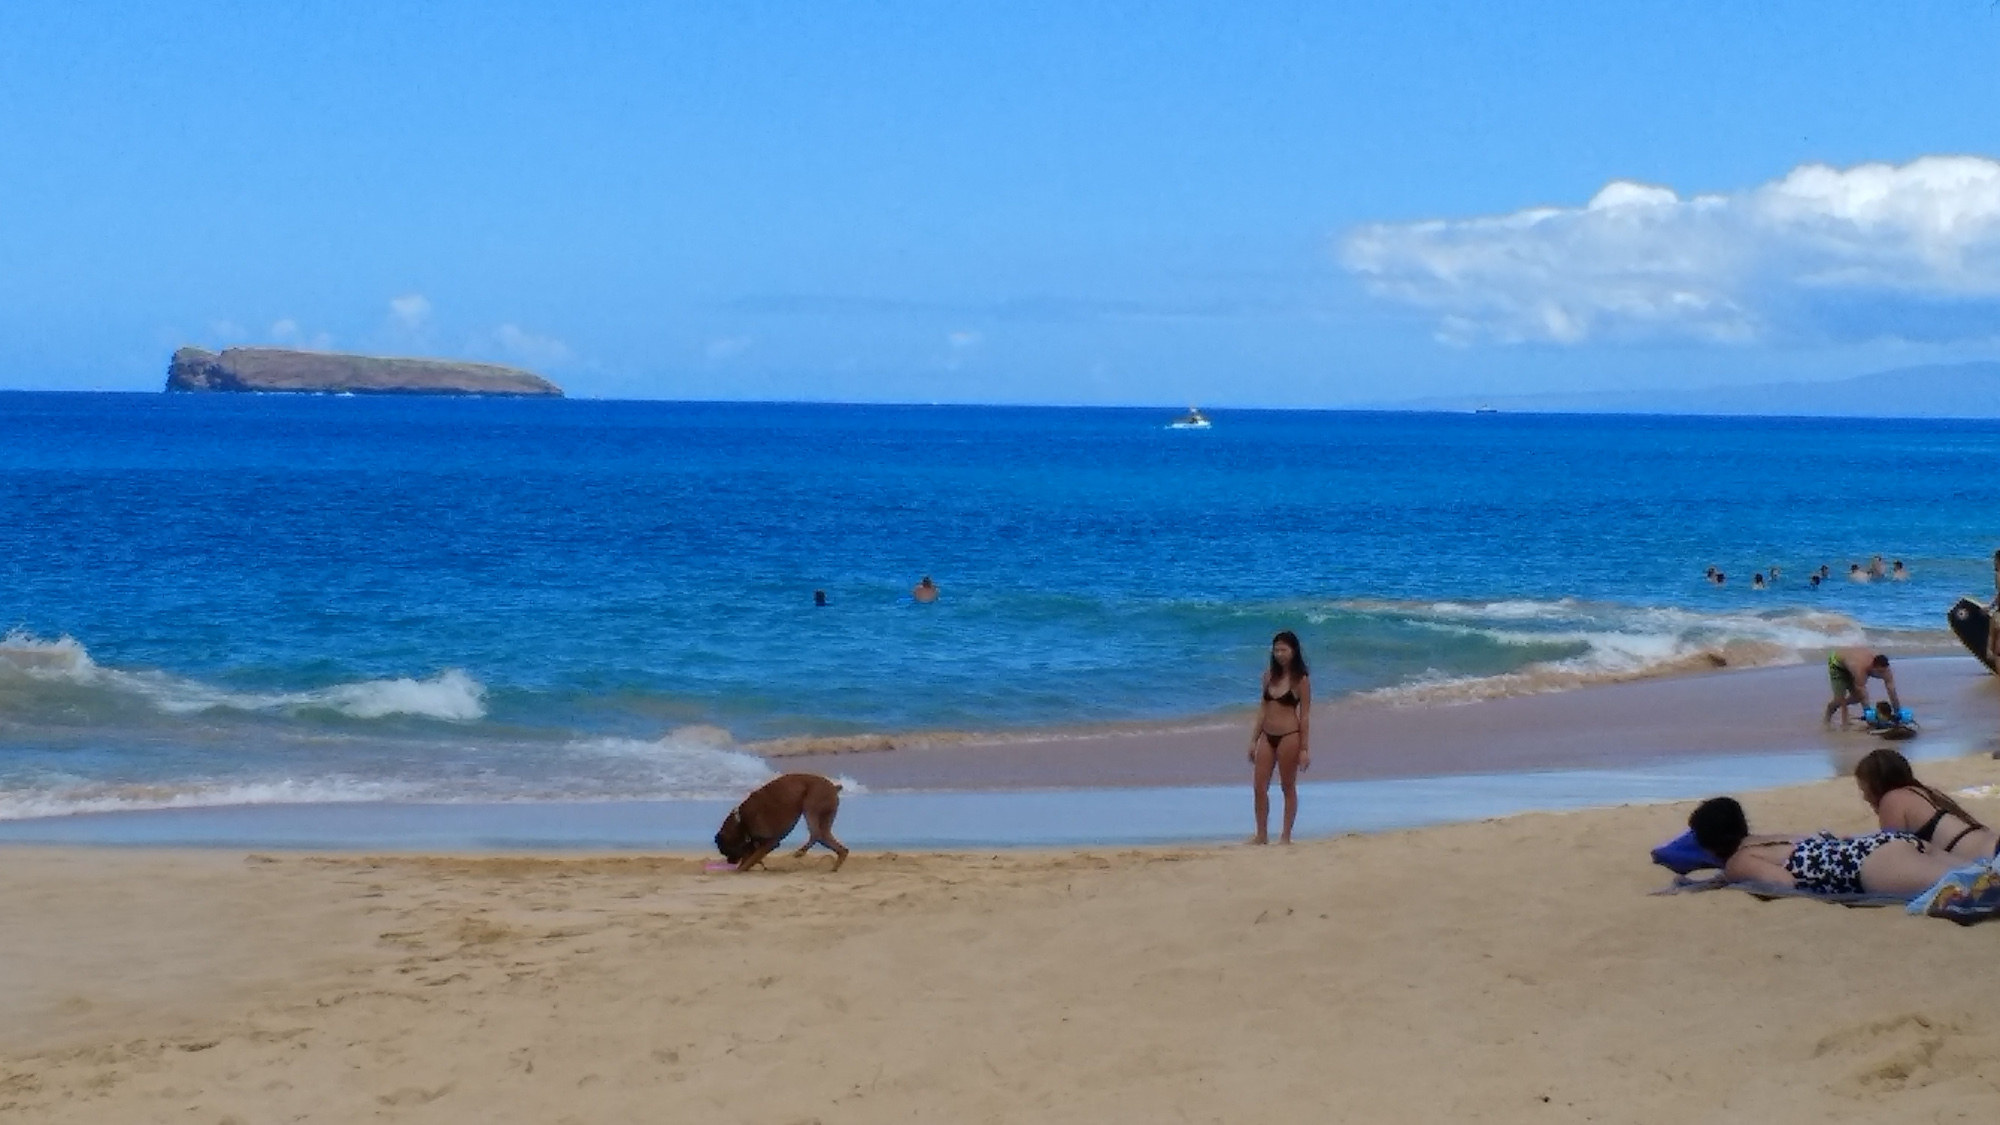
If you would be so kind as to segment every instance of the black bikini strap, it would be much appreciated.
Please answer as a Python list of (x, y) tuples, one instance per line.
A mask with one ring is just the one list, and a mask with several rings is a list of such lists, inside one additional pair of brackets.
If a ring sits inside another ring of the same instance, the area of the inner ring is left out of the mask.
[(1973, 833), (1980, 830), (1981, 825), (1973, 824), (1958, 834), (1948, 843), (1944, 845), (1944, 850), (1948, 852), (1953, 850), (1958, 843)]

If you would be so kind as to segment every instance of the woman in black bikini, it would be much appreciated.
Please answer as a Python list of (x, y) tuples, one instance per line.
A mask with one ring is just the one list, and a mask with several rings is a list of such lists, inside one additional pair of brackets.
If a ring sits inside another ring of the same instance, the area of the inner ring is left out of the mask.
[(1278, 774), (1284, 801), (1283, 829), (1279, 842), (1289, 845), (1298, 807), (1296, 784), (1298, 772), (1310, 766), (1309, 721), (1311, 694), (1308, 669), (1297, 636), (1288, 630), (1277, 634), (1272, 641), (1270, 660), (1261, 680), (1261, 700), (1247, 755), (1253, 766), (1253, 796), (1257, 831), (1250, 843), (1261, 845), (1268, 842), (1269, 797), (1268, 790), (1274, 771)]
[(1863, 799), (1875, 810), (1883, 830), (1907, 832), (1967, 862), (1994, 855), (2000, 835), (1977, 820), (1949, 796), (1918, 781), (1906, 757), (1894, 750), (1880, 747), (1862, 758), (1853, 773)]

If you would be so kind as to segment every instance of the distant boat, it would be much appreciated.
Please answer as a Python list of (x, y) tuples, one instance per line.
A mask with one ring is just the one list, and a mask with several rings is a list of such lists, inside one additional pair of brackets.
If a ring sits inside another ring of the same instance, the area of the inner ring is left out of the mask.
[(1495, 414), (1499, 412), (1498, 409), (1490, 405), (1481, 404), (1472, 412), (1476, 414)]
[(1206, 430), (1211, 428), (1211, 421), (1196, 407), (1190, 407), (1187, 413), (1169, 424), (1168, 428), (1182, 430)]

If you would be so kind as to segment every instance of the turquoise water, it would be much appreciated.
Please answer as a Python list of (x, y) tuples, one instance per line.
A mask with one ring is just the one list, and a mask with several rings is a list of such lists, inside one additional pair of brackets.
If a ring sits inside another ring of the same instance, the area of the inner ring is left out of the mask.
[[(0, 572), (11, 634), (0, 648), (0, 816), (259, 801), (683, 798), (734, 792), (766, 771), (745, 749), (760, 739), (1191, 720), (1246, 703), (1272, 631), (1302, 634), (1321, 697), (1361, 691), (1450, 698), (1546, 690), (1697, 665), (1771, 662), (1865, 635), (1909, 645), (1943, 644), (1942, 612), (1960, 592), (1990, 592), (2000, 424), (1280, 412), (1221, 414), (1206, 433), (1165, 429), (1173, 410), (1066, 410), (282, 397), (0, 394)], [(1907, 562), (1913, 580), (1807, 589), (1805, 572), (1880, 554)], [(911, 605), (905, 591), (924, 573), (945, 591), (938, 605)], [(1751, 591), (1748, 575), (1777, 564), (1785, 573), (1773, 590)], [(1701, 580), (1710, 564), (1732, 575), (1723, 589)]]

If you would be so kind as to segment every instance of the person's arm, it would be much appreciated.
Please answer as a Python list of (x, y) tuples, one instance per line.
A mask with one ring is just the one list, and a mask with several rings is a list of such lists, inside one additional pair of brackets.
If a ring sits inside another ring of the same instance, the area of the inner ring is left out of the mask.
[(1907, 815), (1907, 801), (1916, 798), (1901, 789), (1883, 796), (1876, 806), (1879, 827), (1885, 831), (1907, 831), (1906, 827), (1910, 822)]
[(1893, 667), (1884, 667), (1881, 676), (1888, 699), (1893, 709), (1900, 713), (1900, 703), (1894, 679)]
[(1311, 692), (1311, 683), (1309, 676), (1300, 679), (1294, 686), (1299, 698), (1298, 708), (1300, 747), (1299, 765), (1301, 770), (1309, 769), (1311, 762), (1310, 726)]
[(1746, 846), (1729, 858), (1724, 867), (1724, 875), (1732, 881), (1762, 883), (1785, 887), (1796, 887), (1796, 880), (1781, 861), (1776, 861), (1762, 852), (1778, 852), (1778, 848), (1766, 848)]
[(1253, 712), (1252, 722), (1247, 750), (1247, 759), (1254, 764), (1256, 755), (1256, 745), (1263, 731), (1262, 718), (1264, 707), (1264, 694), (1267, 689), (1264, 677), (1260, 675), (1259, 701)]

